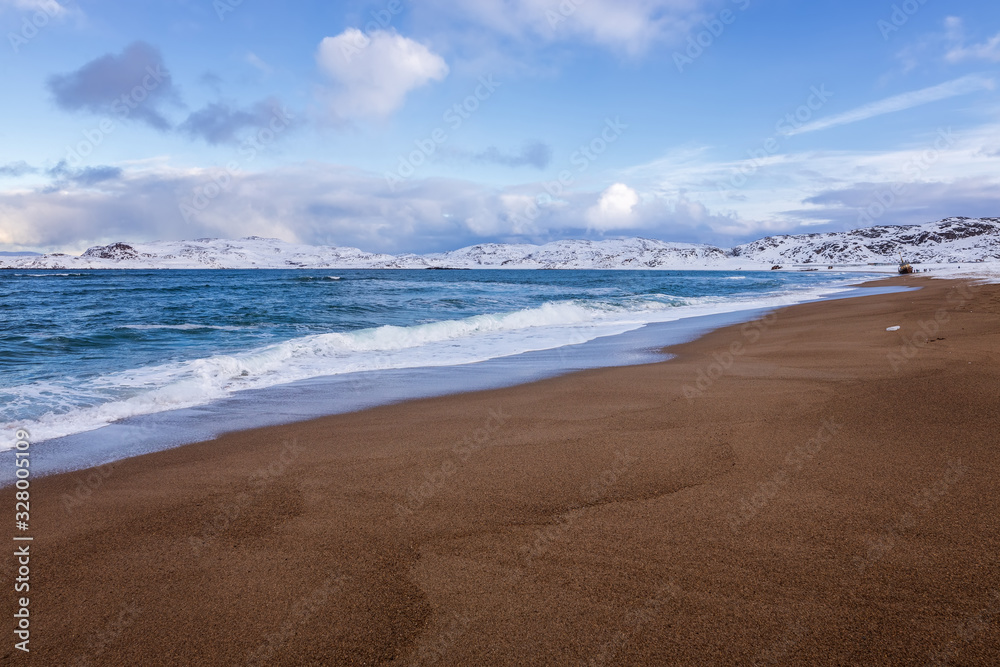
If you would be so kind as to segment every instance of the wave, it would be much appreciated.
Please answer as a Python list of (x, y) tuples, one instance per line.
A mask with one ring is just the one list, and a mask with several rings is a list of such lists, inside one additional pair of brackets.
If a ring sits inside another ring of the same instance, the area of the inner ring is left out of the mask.
[[(667, 295), (636, 296), (618, 300), (556, 301), (520, 310), (402, 326), (388, 325), (351, 331), (307, 335), (234, 354), (223, 354), (112, 373), (93, 379), (40, 386), (36, 384), (0, 390), (14, 404), (48, 405), (49, 412), (32, 421), (0, 425), (2, 432), (26, 426), (36, 442), (94, 429), (128, 417), (202, 405), (242, 390), (264, 388), (310, 378), (366, 371), (465, 364), (537, 350), (552, 349), (630, 331), (650, 323), (751, 308), (786, 305), (831, 291), (829, 284), (822, 289), (738, 298), (717, 296), (686, 299)], [(209, 325), (178, 324), (174, 325), (127, 325), (123, 328), (201, 329)], [(236, 329), (212, 325), (208, 328)]]
[(144, 330), (155, 330), (160, 329), (190, 331), (188, 330), (212, 330), (235, 331), (243, 329), (245, 327), (218, 325), (196, 324), (186, 323), (173, 325), (167, 324), (157, 324), (141, 325), (137, 324), (123, 325), (114, 328), (119, 329)]
[(21, 277), (75, 277), (84, 276), (84, 273), (53, 273), (33, 274), (29, 274), (15, 273), (14, 276)]

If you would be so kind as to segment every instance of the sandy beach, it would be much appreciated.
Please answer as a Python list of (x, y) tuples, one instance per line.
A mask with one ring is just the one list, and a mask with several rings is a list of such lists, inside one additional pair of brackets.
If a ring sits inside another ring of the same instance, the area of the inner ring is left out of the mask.
[[(32, 482), (31, 664), (55, 665), (303, 664), (340, 665), (991, 664), (1000, 651), (1000, 286), (906, 276), (879, 283), (920, 287), (920, 291), (796, 305), (670, 349), (675, 358), (659, 364), (587, 371), (516, 387), (424, 400), (252, 431)], [(0, 653), (3, 664), (28, 664), (9, 636)], [(2, 490), (3, 506), (14, 508), (13, 488)], [(0, 566), (12, 578), (16, 563), (9, 555)]]

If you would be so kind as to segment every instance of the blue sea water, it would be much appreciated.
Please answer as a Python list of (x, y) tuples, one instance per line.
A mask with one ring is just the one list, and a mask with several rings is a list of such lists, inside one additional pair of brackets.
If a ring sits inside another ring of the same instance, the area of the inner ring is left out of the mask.
[(85, 433), (122, 420), (215, 404), (239, 394), (322, 378), (395, 373), (402, 369), (453, 368), (541, 350), (554, 350), (638, 329), (649, 324), (711, 314), (777, 306), (822, 297), (859, 281), (862, 275), (833, 272), (582, 271), (420, 270), (127, 270), (64, 271), (0, 271), (0, 385), (2, 449), (11, 447), (15, 428), (28, 428), (35, 443)]

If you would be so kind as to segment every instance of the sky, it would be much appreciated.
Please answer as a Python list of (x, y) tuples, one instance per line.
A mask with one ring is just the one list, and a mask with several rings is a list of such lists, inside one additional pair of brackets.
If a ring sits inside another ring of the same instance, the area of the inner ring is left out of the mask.
[(0, 0), (0, 251), (78, 252), (103, 243), (257, 236), (394, 253), (443, 251), (483, 242), (540, 243), (566, 238), (605, 239), (631, 236), (727, 246), (775, 234), (837, 231), (882, 224), (916, 224), (952, 216), (1000, 217), (1000, 4), (993, 0), (843, 0), (834, 4), (785, 0), (394, 0), (274, 3), (257, 0), (94, 1)]

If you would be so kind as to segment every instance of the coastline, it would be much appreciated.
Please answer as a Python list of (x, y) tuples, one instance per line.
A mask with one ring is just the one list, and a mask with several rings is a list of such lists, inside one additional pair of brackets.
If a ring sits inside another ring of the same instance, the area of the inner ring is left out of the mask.
[(600, 664), (926, 662), (938, 654), (972, 664), (1000, 651), (997, 632), (968, 620), (1000, 614), (998, 453), (996, 449), (1000, 287), (911, 276), (879, 281), (921, 291), (796, 304), (749, 323), (725, 327), (666, 350), (676, 357), (665, 363), (588, 370), (512, 387), (417, 400), (251, 431), (32, 481), (34, 550), (45, 554), (32, 598), (38, 657), (65, 665), (82, 656), (94, 662), (137, 663), (514, 664), (591, 660)]
[[(783, 306), (820, 300), (847, 298), (907, 288), (858, 287), (844, 283), (801, 294), (789, 293), (742, 303), (738, 302), (706, 307), (688, 306), (673, 319), (635, 324), (625, 332), (582, 335), (584, 340), (550, 348), (495, 356), (481, 361), (451, 365), (423, 365), (313, 377), (254, 389), (243, 389), (209, 402), (126, 417), (100, 427), (36, 442), (33, 447), (32, 477), (89, 468), (164, 449), (213, 439), (230, 432), (292, 423), (409, 400), (518, 385), (585, 369), (652, 363), (670, 358), (662, 352), (662, 347), (692, 340), (716, 328), (741, 323)], [(0, 488), (14, 483), (14, 450), (0, 451)], [(28, 430), (33, 438), (39, 435), (30, 424), (11, 422)]]

